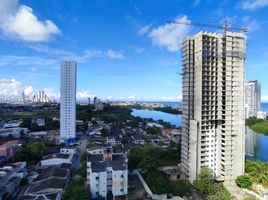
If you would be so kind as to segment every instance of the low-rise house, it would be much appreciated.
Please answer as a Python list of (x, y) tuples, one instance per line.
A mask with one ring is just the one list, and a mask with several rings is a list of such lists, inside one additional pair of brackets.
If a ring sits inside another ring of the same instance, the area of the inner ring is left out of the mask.
[(26, 177), (27, 174), (26, 169), (26, 162), (17, 162), (19, 163), (5, 164), (1, 164), (0, 167), (0, 199), (7, 199), (13, 197), (13, 193), (19, 186), (22, 178)]
[(144, 145), (145, 143), (144, 137), (141, 135), (135, 135), (130, 137), (132, 138), (134, 144), (139, 144)]
[(65, 164), (44, 168), (40, 170), (36, 171), (36, 175), (35, 177), (30, 184), (26, 187), (24, 191), (22, 191), (19, 197), (19, 200), (28, 200), (41, 199), (60, 200), (65, 189), (70, 179), (71, 169), (71, 165)]
[(28, 133), (28, 129), (26, 128), (14, 127), (16, 128), (6, 128), (0, 129), (0, 137), (3, 138), (9, 138), (13, 139), (14, 138), (19, 138), (24, 135)]
[(113, 146), (117, 144), (115, 143), (117, 143), (115, 138), (112, 136), (107, 136), (106, 139), (106, 144), (109, 144)]
[(11, 158), (15, 153), (18, 149), (19, 147), (19, 141), (17, 140), (11, 140), (13, 141), (9, 141), (4, 143), (0, 145), (0, 161), (3, 160), (7, 160)]
[(90, 188), (92, 198), (101, 197), (105, 199), (126, 199), (128, 192), (128, 169), (127, 164), (128, 162), (126, 156), (122, 153), (114, 153), (111, 147), (105, 150), (103, 154), (89, 155), (87, 163), (87, 182)]
[(10, 120), (12, 121), (5, 122), (3, 128), (15, 128), (19, 127), (22, 122), (22, 120)]
[(77, 152), (77, 148), (75, 147), (64, 147), (60, 149), (60, 154), (75, 155)]
[(176, 181), (180, 179), (181, 178), (180, 175), (182, 172), (180, 171), (180, 167), (179, 165), (177, 166), (168, 166), (158, 167), (157, 170), (164, 172), (166, 174), (170, 181)]
[(45, 120), (41, 118), (36, 118), (38, 119), (32, 119), (31, 122), (33, 125), (41, 126), (45, 126)]
[(165, 127), (163, 125), (156, 123), (150, 122), (146, 124), (146, 128), (152, 128), (154, 127), (162, 129)]
[(104, 150), (103, 146), (97, 145), (93, 145), (87, 149), (87, 152), (92, 155), (101, 154), (105, 153), (104, 152)]
[(47, 131), (37, 131), (33, 132), (29, 132), (29, 136), (46, 136), (47, 135)]
[(44, 156), (42, 160), (41, 161), (41, 166), (45, 166), (60, 165), (65, 163), (66, 164), (72, 164), (73, 156), (72, 154), (63, 154), (57, 153), (59, 154), (51, 154), (53, 155)]

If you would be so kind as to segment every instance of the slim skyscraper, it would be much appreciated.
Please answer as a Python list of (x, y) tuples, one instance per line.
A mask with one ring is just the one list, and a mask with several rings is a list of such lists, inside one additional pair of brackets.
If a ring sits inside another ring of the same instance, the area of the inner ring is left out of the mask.
[(72, 61), (62, 61), (61, 64), (61, 87), (60, 108), (60, 141), (62, 142), (69, 143), (74, 141), (76, 136), (76, 62)]
[(185, 38), (182, 45), (183, 94), (182, 133), (181, 159), (182, 165), (182, 170), (185, 178), (191, 181), (195, 180), (202, 167), (207, 165), (214, 173), (215, 180), (223, 181), (228, 185), (232, 184), (237, 176), (244, 173), (245, 151), (245, 143), (244, 122), (245, 118), (244, 107), (244, 94), (246, 38), (244, 33), (231, 32), (227, 31), (225, 35), (216, 33), (200, 32), (193, 36)]
[(245, 86), (245, 108), (246, 118), (251, 117), (258, 117), (259, 110), (260, 112), (261, 110), (261, 87), (260, 83), (256, 80), (252, 80), (248, 82), (247, 82)]

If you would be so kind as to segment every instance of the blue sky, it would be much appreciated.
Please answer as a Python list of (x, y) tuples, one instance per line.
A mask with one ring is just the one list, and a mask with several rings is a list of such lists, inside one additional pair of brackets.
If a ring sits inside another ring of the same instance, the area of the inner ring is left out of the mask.
[[(268, 42), (267, 38), (268, 28), (268, 0), (252, 0), (238, 1), (224, 0), (220, 1), (208, 0), (196, 0), (190, 1), (174, 0), (49, 0), (0, 0), (0, 95), (14, 95), (19, 94), (24, 90), (30, 95), (43, 88), (52, 97), (59, 97), (60, 65), (60, 59), (73, 59), (78, 62), (77, 83), (77, 98), (84, 98), (95, 95), (103, 99), (120, 100), (147, 100), (178, 101), (181, 97), (181, 77), (176, 73), (181, 71), (181, 62), (179, 45), (183, 37), (188, 34), (192, 34), (205, 29), (201, 28), (181, 25), (166, 25), (166, 21), (173, 20), (220, 24), (226, 19), (236, 26), (242, 27), (247, 26), (249, 30), (247, 44), (247, 80), (258, 79), (262, 85), (262, 99), (268, 101), (268, 65), (267, 61), (268, 55)], [(215, 29), (208, 29), (208, 31), (220, 31)]]

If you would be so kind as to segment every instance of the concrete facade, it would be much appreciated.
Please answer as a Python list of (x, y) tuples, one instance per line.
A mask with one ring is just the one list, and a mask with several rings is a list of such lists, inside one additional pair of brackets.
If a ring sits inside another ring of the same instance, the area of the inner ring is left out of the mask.
[(251, 80), (245, 84), (245, 110), (246, 118), (251, 117), (258, 117), (259, 113), (261, 110), (261, 87), (260, 83), (256, 80)]
[(183, 178), (190, 180), (191, 182), (196, 179), (198, 174), (203, 166), (208, 166), (214, 173), (215, 178), (228, 184), (232, 184), (237, 176), (244, 173), (245, 151), (245, 143), (244, 122), (245, 118), (244, 107), (244, 94), (246, 38), (243, 33), (229, 32), (227, 30), (226, 37), (220, 34), (204, 32), (200, 32), (193, 36), (185, 38), (182, 45), (183, 94), (182, 133), (182, 150), (181, 155)]
[(60, 141), (68, 143), (73, 142), (76, 136), (76, 62), (72, 61), (62, 61), (61, 64), (61, 82), (60, 113)]

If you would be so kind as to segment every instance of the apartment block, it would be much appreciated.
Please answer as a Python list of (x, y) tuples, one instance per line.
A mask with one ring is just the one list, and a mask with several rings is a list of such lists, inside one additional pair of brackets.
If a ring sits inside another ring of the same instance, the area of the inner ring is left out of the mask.
[(244, 122), (245, 118), (244, 105), (245, 60), (246, 44), (246, 38), (244, 33), (232, 32), (227, 31), (225, 35), (217, 33), (204, 32), (200, 32), (193, 36), (185, 38), (182, 45), (182, 59), (183, 81), (182, 87), (183, 97), (182, 129), (181, 156), (183, 178), (190, 180), (191, 182), (196, 179), (198, 174), (203, 166), (207, 166), (213, 171), (216, 180), (222, 181), (226, 184), (232, 184), (237, 176), (244, 173), (245, 151), (245, 126)]
[(104, 147), (103, 154), (93, 154), (89, 155), (87, 163), (87, 182), (89, 186), (92, 198), (102, 197), (106, 200), (126, 200), (128, 192), (128, 174), (127, 159), (124, 153), (113, 153), (112, 147)]
[(258, 117), (259, 113), (261, 110), (261, 86), (258, 80), (251, 80), (245, 84), (245, 110), (246, 118), (251, 117)]
[(62, 61), (61, 64), (61, 87), (60, 108), (60, 141), (62, 142), (69, 143), (74, 141), (76, 136), (76, 62), (72, 61)]

